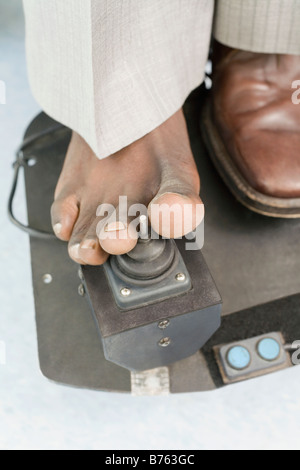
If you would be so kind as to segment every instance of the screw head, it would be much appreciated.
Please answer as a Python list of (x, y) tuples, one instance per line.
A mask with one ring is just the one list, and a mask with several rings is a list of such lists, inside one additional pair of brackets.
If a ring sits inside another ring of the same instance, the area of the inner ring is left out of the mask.
[(162, 347), (168, 347), (171, 343), (171, 339), (169, 337), (165, 337), (161, 339), (158, 343), (159, 346)]
[(127, 297), (131, 295), (131, 290), (129, 288), (125, 287), (120, 290), (122, 291), (120, 291), (122, 296)]
[(78, 287), (78, 293), (82, 298), (85, 294), (85, 288), (83, 284), (80, 284)]
[(46, 284), (50, 284), (51, 283), (53, 279), (51, 274), (45, 274), (42, 279), (44, 280), (42, 281)]
[(161, 329), (164, 329), (168, 327), (170, 323), (170, 321), (168, 320), (163, 320), (158, 323), (158, 327)]
[(26, 161), (27, 165), (27, 166), (32, 167), (36, 165), (37, 163), (37, 158), (33, 156), (31, 157)]
[(175, 277), (177, 281), (181, 282), (185, 281), (186, 277), (184, 273), (177, 273)]

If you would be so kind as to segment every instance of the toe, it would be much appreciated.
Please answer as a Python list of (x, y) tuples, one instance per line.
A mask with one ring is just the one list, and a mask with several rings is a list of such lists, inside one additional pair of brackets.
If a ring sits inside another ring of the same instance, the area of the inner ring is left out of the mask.
[(96, 233), (97, 223), (96, 210), (92, 210), (91, 207), (94, 207), (94, 204), (89, 204), (89, 208), (83, 203), (80, 208), (80, 213), (77, 221), (74, 227), (69, 243), (69, 255), (76, 263), (83, 264), (94, 265), (94, 266), (103, 264), (107, 259), (109, 255), (102, 250)]
[(195, 230), (197, 226), (201, 223), (204, 217), (204, 205), (197, 193), (188, 192), (181, 194), (173, 191), (169, 192), (164, 191), (163, 193), (159, 193), (151, 202), (149, 205), (148, 210), (151, 225), (155, 232), (167, 238), (179, 238)]
[(96, 217), (80, 243), (79, 252), (80, 259), (85, 263), (89, 265), (101, 265), (107, 261), (109, 254), (104, 251), (100, 245), (99, 240), (96, 233), (99, 221)]
[(80, 254), (80, 243), (72, 243), (70, 240), (68, 248), (70, 258), (74, 261), (79, 264), (88, 264), (81, 259)]
[(107, 253), (115, 255), (119, 255), (127, 253), (135, 247), (138, 237), (137, 226), (134, 222), (134, 219), (121, 211), (119, 206), (109, 218), (100, 222), (97, 228), (97, 232), (101, 247)]
[(53, 230), (56, 236), (60, 239), (64, 241), (69, 241), (71, 237), (72, 231), (77, 219), (79, 212), (79, 205), (76, 196), (68, 196), (70, 197), (56, 199), (52, 205), (51, 210), (51, 217)]
[(108, 260), (109, 254), (104, 251), (101, 247), (97, 238), (85, 238), (80, 245), (80, 252), (79, 250), (80, 257), (84, 263), (89, 265), (98, 266), (103, 264)]

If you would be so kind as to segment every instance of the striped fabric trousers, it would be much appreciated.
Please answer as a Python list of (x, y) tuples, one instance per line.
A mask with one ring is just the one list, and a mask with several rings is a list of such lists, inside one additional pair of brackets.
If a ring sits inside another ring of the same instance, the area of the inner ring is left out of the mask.
[(216, 38), (221, 42), (232, 47), (255, 52), (275, 53), (300, 54), (300, 0), (219, 0), (217, 4), (216, 14), (215, 29), (214, 33)]

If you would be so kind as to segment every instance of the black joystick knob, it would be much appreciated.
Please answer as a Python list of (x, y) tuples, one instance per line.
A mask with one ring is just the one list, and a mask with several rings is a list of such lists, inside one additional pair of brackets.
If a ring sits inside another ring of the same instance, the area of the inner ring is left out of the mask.
[(136, 246), (132, 251), (124, 255), (120, 255), (116, 256), (111, 259), (111, 266), (116, 275), (121, 279), (127, 282), (129, 281), (133, 284), (138, 285), (147, 285), (160, 282), (168, 276), (175, 267), (178, 262), (177, 250), (173, 241), (160, 238), (158, 239), (151, 239), (149, 235), (148, 225), (146, 216), (140, 216), (140, 237)]
[(127, 254), (113, 257), (111, 259), (111, 266), (113, 270), (118, 277), (126, 282), (130, 281), (133, 285), (147, 285), (161, 282), (164, 279), (174, 270), (178, 261), (177, 251), (174, 242), (170, 240), (158, 239), (148, 239), (146, 240), (140, 239), (134, 249)]

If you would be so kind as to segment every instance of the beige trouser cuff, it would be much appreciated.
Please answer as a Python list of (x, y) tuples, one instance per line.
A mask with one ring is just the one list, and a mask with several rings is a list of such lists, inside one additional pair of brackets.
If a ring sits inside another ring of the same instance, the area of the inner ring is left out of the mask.
[(214, 4), (212, 0), (24, 0), (26, 24), (26, 40), (28, 71), (31, 87), (35, 97), (47, 114), (79, 133), (91, 147), (100, 159), (118, 151), (155, 129), (181, 108), (189, 93), (203, 81), (205, 64), (207, 60), (211, 34)]
[(216, 39), (220, 42), (228, 46), (254, 52), (293, 54), (300, 54), (300, 0), (218, 0), (215, 19), (215, 29), (214, 34)]

